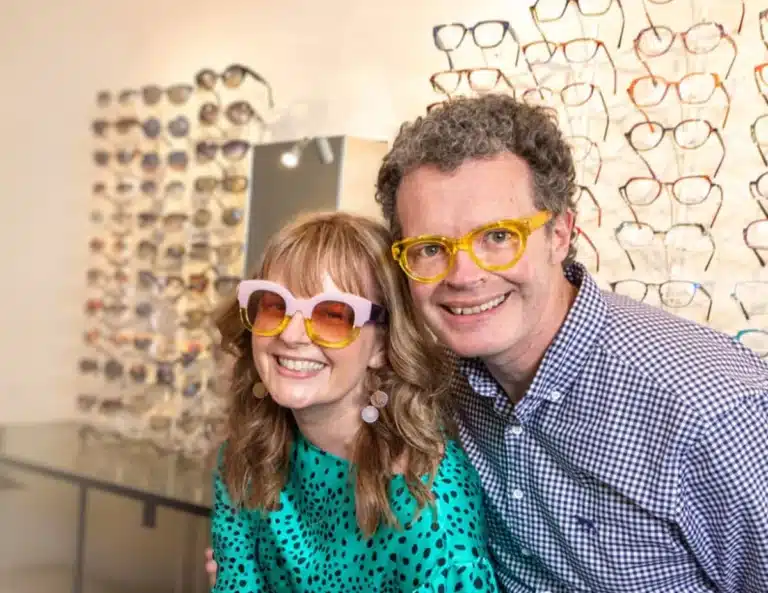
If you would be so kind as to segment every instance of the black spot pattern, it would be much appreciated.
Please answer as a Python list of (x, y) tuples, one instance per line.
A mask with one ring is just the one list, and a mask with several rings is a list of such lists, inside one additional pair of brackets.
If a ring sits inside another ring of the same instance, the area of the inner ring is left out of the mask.
[(416, 504), (401, 476), (396, 476), (389, 487), (393, 511), (403, 526), (402, 530), (383, 526), (367, 541), (356, 524), (353, 488), (349, 479), (350, 465), (346, 461), (324, 452), (299, 437), (293, 451), (290, 477), (281, 495), (281, 508), (264, 516), (260, 512), (233, 509), (229, 496), (217, 472), (214, 481), (215, 496), (212, 523), (213, 548), (219, 571), (214, 593), (312, 593), (473, 592), (496, 593), (498, 589), (486, 549), (481, 487), (477, 475), (457, 443), (449, 442), (432, 488), (436, 498), (436, 509), (425, 508), (414, 518)]

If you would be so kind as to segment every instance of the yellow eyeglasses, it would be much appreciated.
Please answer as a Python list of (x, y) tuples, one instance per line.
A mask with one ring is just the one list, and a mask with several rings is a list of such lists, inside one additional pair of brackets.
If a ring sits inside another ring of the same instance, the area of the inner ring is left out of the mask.
[(426, 283), (438, 282), (447, 276), (459, 250), (467, 251), (471, 258), (479, 267), (488, 271), (501, 271), (513, 267), (522, 257), (530, 234), (545, 225), (553, 215), (547, 211), (542, 211), (530, 217), (497, 221), (479, 227), (458, 239), (433, 235), (427, 235), (403, 239), (394, 243), (391, 249), (392, 256), (408, 276), (415, 281)]

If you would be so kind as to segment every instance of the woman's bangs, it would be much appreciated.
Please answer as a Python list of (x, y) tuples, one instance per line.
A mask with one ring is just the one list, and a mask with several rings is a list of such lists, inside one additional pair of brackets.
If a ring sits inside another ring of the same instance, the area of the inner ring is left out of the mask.
[(268, 249), (262, 270), (262, 278), (278, 282), (287, 288), (298, 297), (309, 298), (327, 290), (326, 283), (327, 275), (339, 291), (370, 298), (365, 280), (371, 277), (369, 257), (350, 227), (346, 225), (341, 226), (324, 221), (310, 225), (294, 229), (292, 234)]

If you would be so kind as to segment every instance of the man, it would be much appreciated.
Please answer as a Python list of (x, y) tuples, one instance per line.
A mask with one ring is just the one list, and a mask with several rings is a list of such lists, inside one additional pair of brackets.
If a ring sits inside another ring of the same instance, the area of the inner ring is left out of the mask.
[(768, 365), (729, 337), (656, 309), (600, 290), (582, 266), (574, 262), (574, 169), (570, 150), (548, 112), (497, 94), (456, 100), (402, 127), (379, 172), (376, 195), (396, 239), (393, 251), (409, 279), (412, 298), (437, 337), (459, 357), (455, 386), (461, 439), (484, 484), (490, 546), (500, 584), (508, 593), (569, 591), (675, 593), (768, 591)]

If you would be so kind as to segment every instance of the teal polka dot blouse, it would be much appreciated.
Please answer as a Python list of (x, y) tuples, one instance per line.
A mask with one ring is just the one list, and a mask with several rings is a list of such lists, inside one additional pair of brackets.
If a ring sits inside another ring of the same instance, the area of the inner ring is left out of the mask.
[(219, 567), (214, 593), (340, 593), (381, 593), (394, 592), (411, 593), (498, 592), (485, 543), (482, 493), (478, 477), (460, 447), (454, 442), (449, 442), (432, 487), (436, 500), (436, 509), (426, 508), (413, 520), (416, 502), (409, 492), (402, 476), (394, 476), (390, 486), (390, 498), (393, 510), (403, 527), (399, 529), (382, 525), (371, 539), (364, 538), (356, 523), (353, 488), (349, 479), (350, 463), (321, 450), (299, 435), (293, 447), (290, 476), (281, 494), (280, 508), (264, 516), (260, 512), (234, 508), (218, 472), (214, 475), (214, 505), (212, 519), (212, 539), (215, 559)]

